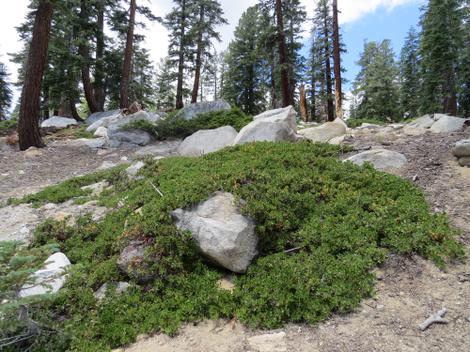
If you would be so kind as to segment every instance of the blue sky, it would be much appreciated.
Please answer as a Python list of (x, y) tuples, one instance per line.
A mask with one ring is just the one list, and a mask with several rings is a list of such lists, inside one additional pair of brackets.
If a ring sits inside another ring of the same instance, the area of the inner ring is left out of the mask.
[(343, 33), (343, 39), (347, 46), (348, 53), (343, 56), (343, 63), (347, 71), (345, 76), (350, 82), (354, 79), (360, 69), (356, 64), (363, 49), (364, 40), (375, 41), (380, 41), (384, 39), (390, 39), (398, 59), (398, 57), (401, 49), (410, 26), (418, 27), (420, 15), (420, 3), (410, 3), (389, 9), (382, 7), (373, 12), (366, 15), (359, 20), (343, 25), (342, 31)]

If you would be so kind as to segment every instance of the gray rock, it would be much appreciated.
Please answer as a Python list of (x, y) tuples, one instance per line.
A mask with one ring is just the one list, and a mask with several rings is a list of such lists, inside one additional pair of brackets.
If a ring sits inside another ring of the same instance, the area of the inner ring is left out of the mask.
[(107, 128), (102, 126), (99, 126), (94, 133), (94, 137), (102, 137), (107, 138), (108, 134), (107, 133)]
[(189, 209), (178, 209), (171, 213), (176, 220), (177, 228), (184, 231), (190, 231), (202, 254), (212, 262), (236, 273), (244, 273), (253, 259), (258, 253), (256, 248), (258, 241), (254, 231), (255, 225), (253, 221), (240, 213), (239, 206), (236, 202), (232, 194), (228, 193), (216, 192), (212, 197), (196, 206)]
[(48, 119), (42, 122), (41, 125), (42, 128), (51, 128), (61, 129), (66, 128), (73, 125), (78, 125), (78, 122), (74, 119), (56, 116), (53, 117)]
[(129, 178), (134, 179), (136, 178), (137, 174), (145, 165), (145, 163), (141, 161), (137, 161), (137, 162), (133, 164), (128, 168), (127, 167), (126, 172)]
[[(108, 283), (104, 283), (94, 294), (95, 298), (99, 301), (103, 300), (106, 296), (106, 294), (108, 290)], [(118, 296), (124, 293), (128, 290), (131, 285), (129, 283), (125, 282), (118, 282), (116, 287), (115, 292)]]
[(237, 132), (232, 126), (225, 126), (216, 129), (206, 130), (201, 130), (186, 138), (180, 146), (177, 151), (179, 155), (188, 156), (199, 156), (220, 150), (221, 149), (232, 144), (237, 136)]
[(118, 116), (121, 114), (121, 110), (119, 109), (116, 110), (101, 112), (94, 113), (89, 116), (85, 121), (87, 125), (91, 125), (96, 122), (105, 118)]
[(178, 116), (186, 120), (190, 120), (202, 113), (225, 110), (230, 110), (231, 108), (230, 104), (222, 100), (217, 101), (207, 102), (200, 102), (185, 106), (180, 112)]
[(465, 139), (467, 140), (461, 140), (456, 143), (452, 151), (453, 155), (457, 157), (470, 157), (470, 139)]
[(150, 281), (156, 277), (157, 274), (149, 273), (148, 268), (148, 264), (145, 259), (145, 254), (146, 244), (142, 241), (135, 240), (129, 243), (129, 245), (124, 248), (119, 257), (117, 261), (118, 267), (131, 278), (137, 281), (142, 283)]
[(443, 115), (431, 126), (430, 130), (435, 133), (443, 133), (454, 132), (459, 131), (463, 129), (464, 125), (467, 120), (462, 118), (451, 116)]
[(19, 297), (27, 297), (31, 296), (58, 292), (60, 288), (62, 288), (66, 280), (66, 270), (71, 264), (68, 258), (64, 254), (59, 252), (52, 255), (45, 261), (45, 267), (35, 272), (31, 277), (35, 282), (32, 284), (25, 284), (21, 289), (19, 293)]
[(128, 147), (143, 146), (147, 145), (153, 141), (154, 139), (152, 135), (145, 131), (139, 130), (130, 130), (115, 132), (110, 134), (108, 129), (108, 144), (110, 148)]
[(463, 167), (470, 167), (470, 157), (462, 157), (458, 159), (459, 165)]
[(430, 115), (428, 114), (414, 120), (407, 124), (408, 127), (422, 129), (428, 129), (441, 117), (446, 115), (440, 114), (434, 114)]
[(344, 122), (340, 119), (336, 119), (335, 121), (331, 122), (327, 122), (317, 127), (314, 127), (301, 130), (297, 133), (314, 142), (327, 142), (335, 138), (345, 135), (347, 128)]
[(29, 241), (31, 236), (31, 232), (40, 220), (36, 213), (35, 209), (26, 204), (19, 204), (21, 205), (3, 207), (0, 211), (0, 241)]
[(159, 119), (159, 115), (155, 114), (154, 113), (150, 114), (144, 111), (138, 111), (137, 113), (130, 115), (125, 116), (120, 114), (115, 115), (103, 118), (90, 125), (87, 129), (87, 131), (92, 132), (96, 131), (99, 127), (103, 127), (108, 128), (108, 133), (115, 133), (119, 131), (121, 127), (135, 121), (144, 120), (153, 123)]
[(166, 140), (164, 141), (159, 141), (154, 144), (150, 145), (140, 148), (136, 151), (134, 155), (139, 156), (145, 156), (149, 155), (165, 157), (172, 156), (177, 154), (177, 150), (179, 146), (182, 142), (181, 140)]
[(403, 154), (393, 151), (382, 149), (375, 149), (363, 152), (346, 159), (357, 165), (361, 165), (367, 162), (371, 163), (375, 168), (382, 171), (396, 169), (403, 167), (407, 163), (407, 159)]
[(254, 121), (243, 128), (235, 138), (234, 145), (248, 143), (250, 142), (263, 141), (277, 142), (282, 141), (297, 141), (299, 138), (296, 133), (297, 129), (296, 122), (296, 113), (293, 107), (290, 106), (286, 108), (273, 110), (268, 111), (254, 117)]

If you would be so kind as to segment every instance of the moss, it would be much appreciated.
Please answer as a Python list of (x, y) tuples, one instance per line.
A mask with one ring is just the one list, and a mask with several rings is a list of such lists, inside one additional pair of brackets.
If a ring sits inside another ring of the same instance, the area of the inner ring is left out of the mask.
[(202, 129), (213, 129), (224, 126), (232, 126), (238, 131), (252, 121), (251, 117), (247, 116), (238, 108), (234, 108), (228, 111), (219, 111), (200, 114), (190, 120), (186, 120), (180, 117), (178, 112), (170, 114), (164, 119), (159, 121), (155, 124), (145, 120), (140, 120), (129, 124), (123, 127), (123, 129), (139, 129), (147, 131), (159, 139), (176, 138), (184, 138)]
[[(257, 143), (234, 147), (199, 158), (178, 157), (149, 162), (142, 171), (143, 179), (127, 183), (116, 182), (117, 193), (104, 195), (102, 201), (119, 198), (121, 206), (97, 224), (86, 216), (73, 227), (58, 223), (48, 223), (38, 229), (32, 249), (57, 243), (74, 264), (66, 285), (53, 299), (35, 304), (32, 319), (48, 320), (47, 327), (61, 332), (40, 339), (34, 348), (39, 351), (105, 351), (134, 341), (138, 334), (160, 331), (173, 335), (182, 323), (198, 321), (207, 318), (236, 317), (251, 327), (275, 328), (290, 322), (317, 323), (332, 314), (349, 312), (374, 292), (374, 277), (370, 270), (384, 262), (388, 253), (419, 254), (443, 267), (448, 259), (463, 258), (463, 250), (456, 240), (457, 231), (451, 228), (445, 216), (432, 214), (421, 192), (409, 182), (395, 176), (375, 171), (370, 165), (358, 166), (336, 160), (341, 150), (335, 146), (303, 142), (298, 144), (276, 143)], [(192, 205), (206, 199), (216, 191), (227, 191), (246, 201), (241, 212), (255, 219), (260, 255), (251, 265), (247, 273), (236, 278), (234, 294), (217, 288), (217, 282), (226, 272), (205, 262), (197, 252), (188, 234), (177, 230), (170, 215), (171, 210)], [(118, 268), (116, 261), (122, 249), (135, 237), (148, 243), (146, 254), (150, 271), (158, 274), (155, 281), (143, 285), (133, 282), (131, 290), (123, 295), (110, 294), (101, 304), (94, 299), (93, 292), (106, 282), (130, 281)], [(163, 197), (155, 190), (155, 186), (162, 192)]]

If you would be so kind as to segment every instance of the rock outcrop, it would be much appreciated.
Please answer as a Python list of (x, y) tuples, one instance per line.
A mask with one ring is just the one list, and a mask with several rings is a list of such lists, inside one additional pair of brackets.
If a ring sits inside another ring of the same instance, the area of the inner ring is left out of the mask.
[(254, 117), (254, 121), (244, 127), (235, 138), (234, 145), (260, 141), (278, 142), (283, 141), (287, 141), (294, 142), (298, 140), (296, 120), (296, 113), (293, 107), (289, 105), (289, 107), (267, 111)]
[(217, 151), (227, 146), (232, 145), (237, 135), (237, 131), (231, 126), (226, 126), (215, 129), (207, 130), (201, 130), (186, 138), (177, 150), (178, 154), (184, 156), (199, 156)]
[(206, 102), (200, 102), (188, 105), (181, 109), (178, 116), (186, 120), (190, 120), (200, 114), (204, 113), (217, 111), (230, 110), (231, 108), (230, 104), (222, 100)]
[(54, 116), (42, 122), (41, 125), (42, 128), (47, 128), (62, 129), (66, 128), (70, 126), (78, 125), (78, 123), (75, 119), (57, 116)]
[(240, 213), (239, 206), (235, 201), (234, 195), (227, 193), (217, 192), (212, 197), (196, 206), (189, 209), (178, 209), (172, 212), (172, 214), (176, 221), (177, 228), (183, 231), (190, 231), (202, 254), (210, 261), (227, 269), (237, 273), (244, 273), (253, 259), (257, 254), (257, 247), (258, 239), (254, 231), (255, 225), (253, 221)]

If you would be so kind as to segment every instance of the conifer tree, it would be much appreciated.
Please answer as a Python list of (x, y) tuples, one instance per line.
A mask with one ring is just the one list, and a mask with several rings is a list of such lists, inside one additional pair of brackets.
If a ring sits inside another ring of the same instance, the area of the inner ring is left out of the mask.
[(261, 42), (263, 34), (261, 30), (262, 22), (259, 20), (262, 15), (258, 6), (254, 6), (247, 9), (242, 15), (234, 33), (234, 38), (229, 45), (226, 55), (225, 61), (227, 66), (227, 70), (224, 75), (224, 83), (222, 89), (222, 97), (230, 103), (239, 107), (248, 114), (257, 114), (266, 108), (266, 97), (267, 87), (262, 77), (266, 77), (266, 63), (263, 57), (264, 44)]
[(398, 98), (398, 86), (397, 82), (398, 70), (395, 60), (390, 40), (385, 40), (381, 42), (366, 42), (364, 45), (364, 50), (358, 62), (361, 69), (357, 76), (353, 85), (358, 104), (355, 108), (355, 114), (360, 118), (380, 119), (386, 121), (395, 121), (399, 119)]
[(470, 0), (464, 0), (462, 6), (463, 15), (462, 28), (463, 38), (461, 47), (460, 47), (457, 73), (458, 79), (458, 94), (459, 114), (464, 117), (470, 117)]
[(2, 63), (0, 63), (0, 121), (6, 119), (8, 111), (12, 101), (12, 91), (9, 84), (8, 79), (8, 74), (5, 65)]
[(213, 40), (221, 41), (220, 34), (216, 31), (216, 27), (228, 23), (224, 17), (220, 2), (216, 0), (195, 0), (195, 10), (197, 14), (196, 21), (189, 34), (190, 38), (195, 38), (196, 46), (194, 77), (194, 81), (191, 102), (195, 103), (197, 100), (199, 89), (201, 85), (201, 70), (205, 62), (210, 61), (213, 59), (210, 49)]
[(170, 59), (167, 57), (161, 59), (157, 70), (156, 79), (156, 108), (159, 110), (170, 110), (174, 108), (175, 104), (175, 94), (173, 85), (174, 81), (173, 66)]
[(401, 51), (400, 58), (400, 113), (403, 117), (410, 118), (417, 117), (420, 103), (419, 95), (420, 91), (420, 73), (419, 50), (419, 36), (414, 27), (411, 27), (405, 40), (405, 43)]
[(462, 12), (460, 6), (460, 0), (429, 0), (424, 13), (421, 19), (422, 30), (421, 35), (421, 47), (423, 87), (421, 99), (421, 109), (423, 113), (432, 113), (441, 112), (453, 115), (457, 115), (457, 79), (456, 74), (458, 63), (459, 50), (462, 45)]
[(122, 72), (122, 76), (120, 86), (120, 109), (129, 107), (129, 89), (131, 76), (132, 66), (132, 58), (134, 42), (134, 34), (136, 13), (137, 7), (136, 0), (130, 0), (129, 19), (128, 23), (126, 44), (124, 52), (124, 56)]

